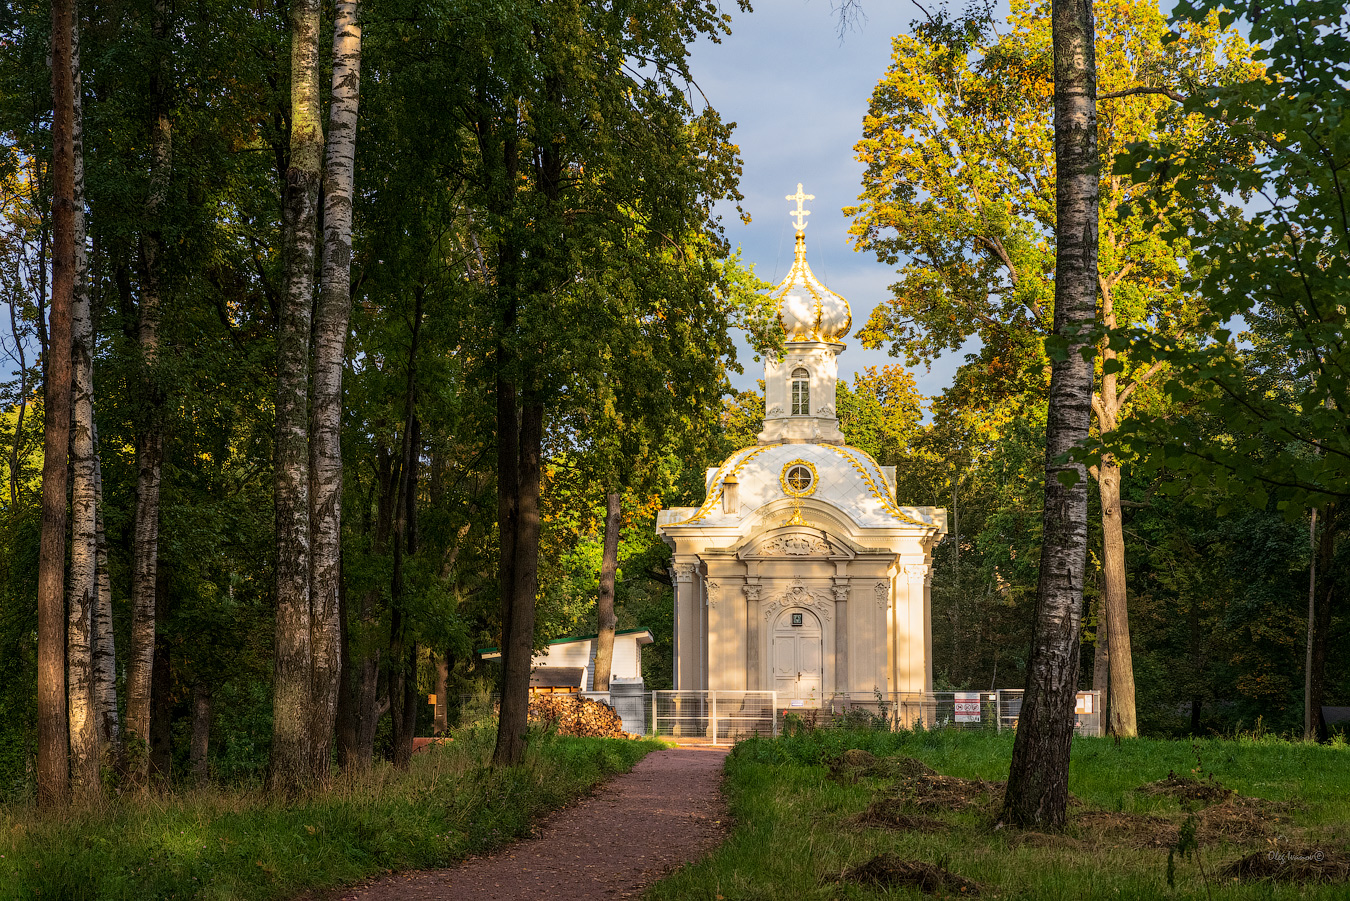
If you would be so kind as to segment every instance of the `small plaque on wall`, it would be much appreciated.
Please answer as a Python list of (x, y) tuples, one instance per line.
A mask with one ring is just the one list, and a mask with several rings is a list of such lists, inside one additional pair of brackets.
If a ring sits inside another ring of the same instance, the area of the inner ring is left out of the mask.
[(802, 613), (791, 613), (791, 625), (795, 627), (799, 627), (803, 626), (804, 618)]

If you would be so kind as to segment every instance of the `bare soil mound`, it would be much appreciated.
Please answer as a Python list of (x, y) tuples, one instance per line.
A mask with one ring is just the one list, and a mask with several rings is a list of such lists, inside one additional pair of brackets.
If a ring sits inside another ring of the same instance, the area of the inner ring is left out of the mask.
[(846, 775), (859, 773), (875, 765), (878, 759), (869, 752), (859, 749), (848, 749), (838, 756), (827, 761), (829, 767), (833, 775)]
[(932, 833), (949, 831), (952, 826), (939, 820), (921, 816), (912, 816), (904, 812), (901, 806), (893, 800), (883, 799), (871, 803), (865, 811), (856, 818), (855, 822), (863, 826), (884, 828), (898, 831)]
[(1251, 853), (1219, 870), (1219, 877), (1244, 882), (1262, 881), (1306, 883), (1342, 883), (1350, 881), (1350, 862), (1344, 857), (1313, 849), (1293, 850), (1265, 850)]
[(1225, 839), (1238, 843), (1264, 842), (1272, 838), (1276, 827), (1287, 822), (1288, 818), (1281, 816), (1274, 811), (1278, 808), (1256, 799), (1234, 797), (1201, 810), (1197, 815), (1199, 820), (1198, 839), (1203, 844)]
[(533, 697), (530, 702), (528, 715), (531, 722), (546, 722), (555, 725), (558, 734), (585, 737), (618, 738), (636, 738), (623, 730), (622, 720), (614, 709), (603, 703), (567, 694), (540, 694)]
[(1166, 778), (1140, 786), (1134, 791), (1151, 796), (1165, 796), (1180, 800), (1208, 803), (1219, 802), (1237, 795), (1236, 791), (1223, 786), (1212, 777), (1202, 780), (1187, 776), (1179, 776), (1170, 770)]
[(844, 875), (845, 880), (889, 888), (900, 886), (914, 887), (929, 894), (948, 894), (966, 896), (979, 896), (981, 888), (978, 883), (955, 874), (941, 867), (921, 862), (903, 860), (892, 854), (884, 853), (869, 861), (847, 871)]
[(870, 776), (895, 779), (905, 777), (932, 777), (940, 775), (935, 770), (916, 758), (905, 756), (879, 758), (867, 771), (866, 775)]
[(979, 779), (972, 780), (941, 775), (930, 770), (926, 773), (902, 776), (891, 789), (890, 796), (900, 802), (924, 810), (959, 810), (989, 807), (1001, 802), (1006, 786), (1004, 781), (992, 782)]

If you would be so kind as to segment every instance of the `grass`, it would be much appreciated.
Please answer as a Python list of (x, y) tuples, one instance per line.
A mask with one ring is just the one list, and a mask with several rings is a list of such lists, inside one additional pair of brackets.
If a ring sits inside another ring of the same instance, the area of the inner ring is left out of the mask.
[(0, 807), (0, 898), (107, 899), (273, 899), (350, 884), (379, 873), (447, 865), (527, 835), (535, 818), (580, 796), (611, 774), (626, 771), (660, 743), (560, 737), (532, 731), (525, 765), (505, 772), (488, 768), (495, 730), (482, 726), (457, 732), (453, 743), (416, 755), (407, 774), (382, 765), (359, 777), (342, 778), (327, 790), (286, 804), (255, 790), (206, 789), (194, 792), (130, 797), (92, 809), (45, 812), (29, 806)]
[[(829, 731), (741, 742), (728, 758), (725, 787), (735, 827), (727, 842), (710, 857), (659, 882), (648, 894), (650, 901), (926, 897), (913, 888), (881, 889), (839, 880), (844, 871), (887, 851), (904, 860), (939, 864), (984, 886), (985, 894), (1003, 898), (1240, 899), (1350, 897), (1350, 886), (1220, 882), (1214, 875), (1220, 867), (1270, 844), (1205, 843), (1197, 858), (1176, 856), (1174, 887), (1167, 885), (1168, 848), (1135, 848), (1070, 825), (1068, 847), (1038, 846), (1022, 841), (1015, 830), (992, 831), (990, 810), (913, 811), (942, 820), (951, 830), (943, 833), (900, 832), (855, 824), (854, 819), (896, 782), (894, 778), (832, 774), (827, 763), (849, 748), (862, 748), (878, 756), (911, 755), (945, 775), (994, 781), (1006, 779), (1013, 735), (949, 731), (886, 733)], [(1243, 795), (1290, 804), (1284, 821), (1273, 827), (1285, 849), (1310, 848), (1344, 859), (1350, 849), (1350, 746), (1321, 746), (1270, 739), (1177, 741), (1074, 739), (1069, 790), (1090, 808), (1160, 817), (1181, 825), (1190, 810), (1178, 800), (1135, 792), (1138, 786), (1176, 774), (1213, 778)]]

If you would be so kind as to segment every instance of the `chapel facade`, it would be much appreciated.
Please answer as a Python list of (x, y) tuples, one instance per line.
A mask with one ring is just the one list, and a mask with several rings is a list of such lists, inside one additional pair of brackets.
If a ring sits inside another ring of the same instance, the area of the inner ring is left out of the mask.
[(789, 273), (775, 291), (779, 320), (787, 335), (783, 359), (765, 361), (765, 422), (756, 445), (738, 450), (706, 475), (706, 499), (699, 507), (666, 509), (658, 515), (657, 531), (673, 551), (672, 576), (675, 592), (674, 682), (679, 690), (774, 690), (783, 706), (815, 707), (840, 692), (864, 699), (876, 693), (932, 691), (930, 580), (933, 548), (946, 532), (946, 510), (897, 502), (894, 467), (881, 467), (865, 451), (846, 445), (834, 407), (842, 340), (852, 324), (849, 304), (815, 277), (806, 261), (804, 193), (799, 183), (797, 195), (795, 260)]

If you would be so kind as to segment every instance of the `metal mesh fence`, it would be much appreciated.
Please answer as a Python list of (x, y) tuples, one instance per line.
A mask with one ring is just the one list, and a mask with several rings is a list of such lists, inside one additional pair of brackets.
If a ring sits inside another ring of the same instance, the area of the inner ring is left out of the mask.
[(652, 691), (649, 721), (651, 735), (678, 738), (698, 738), (717, 744), (755, 735), (777, 735), (776, 693), (768, 691)]
[[(623, 698), (611, 697), (611, 693), (585, 692), (577, 695), (612, 704), (622, 716), (626, 731), (662, 737), (696, 739), (720, 744), (756, 735), (773, 736), (797, 723), (809, 728), (864, 727), (891, 729), (954, 729), (998, 732), (1016, 729), (1021, 710), (1023, 690), (1002, 689), (993, 691), (884, 693), (835, 693), (824, 696), (815, 706), (796, 705), (772, 691), (654, 691)], [(1100, 736), (1104, 734), (1099, 691), (1077, 692), (1075, 715), (1075, 733), (1082, 736)], [(496, 696), (460, 699), (469, 706), (493, 705)]]

